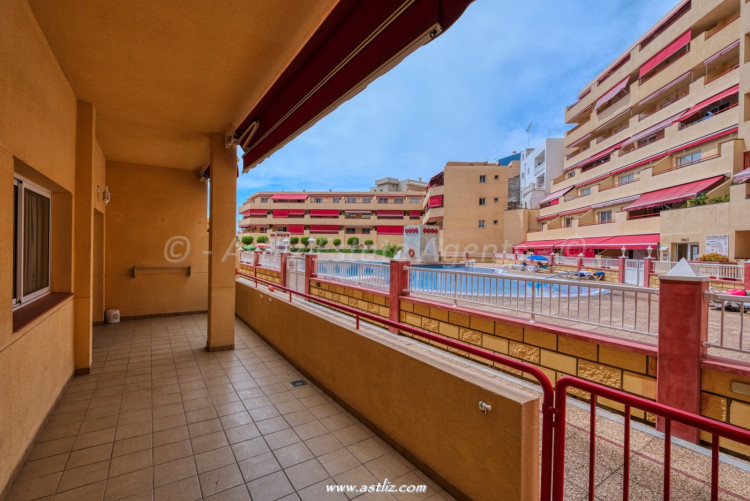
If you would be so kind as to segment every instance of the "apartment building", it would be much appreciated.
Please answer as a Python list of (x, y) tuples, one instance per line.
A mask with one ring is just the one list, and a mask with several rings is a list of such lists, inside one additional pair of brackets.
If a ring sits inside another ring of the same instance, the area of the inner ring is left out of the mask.
[(409, 186), (416, 189), (407, 191), (349, 192), (259, 192), (251, 195), (239, 210), (243, 217), (239, 224), (243, 235), (257, 236), (274, 232), (286, 232), (294, 236), (326, 237), (331, 241), (336, 238), (344, 242), (350, 237), (357, 236), (362, 244), (370, 238), (378, 249), (387, 243), (403, 244), (403, 226), (420, 224), (422, 217), (422, 208), (425, 192), (415, 184), (395, 180), (395, 185)]
[(552, 182), (551, 193), (540, 201), (539, 231), (528, 232), (527, 241), (515, 248), (522, 251), (620, 255), (624, 248), (627, 255), (639, 257), (651, 250), (661, 258), (694, 258), (708, 251), (719, 251), (733, 259), (750, 258), (750, 210), (747, 141), (750, 137), (750, 65), (750, 13), (741, 0), (682, 1), (583, 88), (576, 101), (565, 109), (565, 122), (576, 125), (566, 133), (564, 169)]
[(441, 250), (445, 253), (478, 253), (501, 251), (506, 240), (505, 229), (505, 213), (510, 209), (520, 208), (520, 163), (521, 153), (515, 153), (494, 163), (486, 162), (448, 162), (441, 172), (431, 178), (428, 184), (422, 224), (438, 226), (441, 230)]
[(396, 192), (419, 191), (426, 191), (427, 187), (427, 183), (422, 181), (421, 176), (418, 180), (408, 179), (399, 180), (398, 178), (386, 177), (387, 178), (382, 178), (375, 181), (375, 186), (370, 188), (370, 192)]
[(541, 201), (550, 191), (552, 179), (556, 178), (562, 173), (563, 165), (563, 138), (547, 138), (534, 148), (527, 148), (521, 152), (521, 163), (520, 178), (522, 207), (530, 209), (536, 209)]

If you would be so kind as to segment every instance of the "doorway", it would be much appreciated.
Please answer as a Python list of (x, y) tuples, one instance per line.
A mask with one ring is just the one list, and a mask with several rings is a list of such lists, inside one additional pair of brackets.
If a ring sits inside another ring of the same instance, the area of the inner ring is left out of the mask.
[(693, 261), (698, 259), (699, 255), (699, 244), (695, 243), (682, 243), (676, 244), (675, 255), (676, 261), (679, 261), (684, 258), (689, 261)]

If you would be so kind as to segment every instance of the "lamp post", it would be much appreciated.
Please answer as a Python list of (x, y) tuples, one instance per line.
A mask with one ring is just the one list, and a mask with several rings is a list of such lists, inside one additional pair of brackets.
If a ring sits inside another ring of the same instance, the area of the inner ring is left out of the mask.
[(626, 254), (627, 250), (625, 246), (623, 244), (623, 247), (621, 249), (622, 253), (622, 257), (626, 257)]
[(653, 249), (650, 244), (646, 249), (647, 251), (647, 257), (650, 258), (651, 258), (651, 254), (653, 250)]

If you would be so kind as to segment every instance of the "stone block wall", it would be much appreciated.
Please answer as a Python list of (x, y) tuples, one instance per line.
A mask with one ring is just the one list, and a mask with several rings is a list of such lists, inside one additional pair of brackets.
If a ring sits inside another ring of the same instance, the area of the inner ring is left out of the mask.
[[(721, 367), (725, 364), (715, 364), (705, 361), (701, 376), (701, 412), (703, 416), (744, 428), (750, 429), (750, 371), (742, 374), (728, 367)], [(750, 457), (750, 446), (731, 441), (721, 441), (722, 447)], [(701, 439), (708, 442), (712, 439), (707, 433), (701, 433)]]
[(310, 295), (317, 296), (342, 305), (385, 318), (389, 318), (389, 298), (385, 293), (363, 289), (358, 287), (348, 286), (316, 278), (312, 278), (310, 282)]

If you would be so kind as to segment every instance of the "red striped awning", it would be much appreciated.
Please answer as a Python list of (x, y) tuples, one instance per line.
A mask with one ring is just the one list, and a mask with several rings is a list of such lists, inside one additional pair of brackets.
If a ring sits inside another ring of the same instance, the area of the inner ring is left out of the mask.
[(311, 209), (308, 214), (312, 217), (339, 217), (339, 210), (333, 209)]
[(257, 217), (261, 216), (264, 217), (267, 215), (268, 211), (265, 209), (252, 209), (243, 213), (247, 216), (253, 217)]
[(287, 227), (290, 234), (293, 235), (303, 235), (304, 233), (304, 225), (290, 225)]
[(573, 148), (575, 147), (587, 139), (591, 139), (592, 134), (591, 132), (586, 134), (568, 146), (569, 148)]
[(404, 211), (396, 210), (378, 210), (377, 213), (377, 218), (403, 218), (404, 214)]
[(702, 101), (691, 108), (675, 119), (675, 122), (681, 122), (697, 113), (699, 111), (715, 103), (733, 95), (739, 93), (739, 83), (709, 98)]
[(418, 211), (409, 211), (409, 217), (421, 217), (422, 214), (421, 211), (416, 210)]
[(596, 110), (604, 104), (609, 101), (613, 98), (627, 86), (630, 79), (630, 74), (621, 81), (614, 86), (608, 91), (599, 98), (594, 106), (594, 110)]
[(623, 141), (623, 146), (640, 140), (649, 136), (666, 128), (673, 123), (685, 110), (684, 110), (670, 117), (655, 124), (632, 136), (624, 142)]
[(571, 186), (554, 192), (548, 195), (538, 203), (542, 204), (547, 203), (560, 198), (572, 189), (574, 188)]
[(308, 194), (276, 194), (271, 197), (271, 201), (300, 201), (308, 199)]
[(276, 209), (272, 211), (272, 214), (274, 218), (288, 218), (289, 216), (289, 210)]
[(304, 216), (306, 211), (303, 209), (289, 209), (288, 214), (290, 217), (297, 216)]
[(339, 231), (339, 226), (335, 225), (310, 225), (309, 229), (311, 233), (327, 233), (325, 234), (338, 233)]
[(514, 246), (514, 251), (523, 251), (535, 249), (550, 249), (558, 244), (563, 241), (559, 239), (553, 240), (526, 241), (518, 245)]
[(625, 141), (621, 141), (621, 142), (607, 148), (598, 153), (591, 156), (575, 164), (564, 169), (563, 172), (567, 172), (576, 168), (582, 166), (592, 163), (606, 156), (611, 154), (616, 149), (620, 148)]
[(540, 216), (536, 219), (540, 221), (570, 215), (591, 211), (591, 206), (573, 209), (554, 214), (549, 214), (544, 216)]
[(660, 234), (656, 234), (622, 235), (614, 236), (607, 238), (602, 241), (593, 244), (596, 248), (607, 249), (621, 249), (623, 246), (627, 249), (647, 249), (649, 246), (656, 250), (660, 241)]
[(637, 104), (642, 105), (660, 95), (678, 84), (688, 78), (692, 75), (692, 70), (687, 71), (687, 72), (673, 80), (664, 86), (643, 99)]
[(690, 28), (640, 67), (639, 78), (643, 78), (643, 76), (652, 70), (662, 62), (691, 42), (692, 28)]
[(704, 63), (706, 66), (723, 55), (731, 51), (735, 48), (739, 47), (740, 41), (738, 40), (723, 49), (705, 60)]
[(431, 196), (428, 200), (428, 207), (432, 208), (436, 208), (444, 206), (443, 205), (443, 195), (433, 195), (435, 196)]
[(577, 120), (578, 119), (592, 110), (594, 103), (591, 103), (580, 111), (575, 115), (568, 120), (567, 123), (578, 123)]
[(724, 136), (729, 135), (738, 131), (738, 126), (736, 125), (717, 132), (694, 140), (683, 144), (676, 147), (672, 148), (665, 153), (670, 154), (700, 145), (718, 138)]
[(404, 226), (377, 226), (377, 234), (390, 234), (394, 235), (398, 234), (399, 235), (403, 234)]
[(709, 178), (649, 192), (643, 194), (633, 203), (623, 208), (626, 211), (632, 211), (645, 209), (684, 201), (694, 197), (700, 193), (708, 190), (724, 180), (724, 175), (720, 175)]
[(748, 168), (738, 173), (733, 176), (733, 181), (736, 182), (744, 182), (748, 180), (750, 180), (750, 168)]

